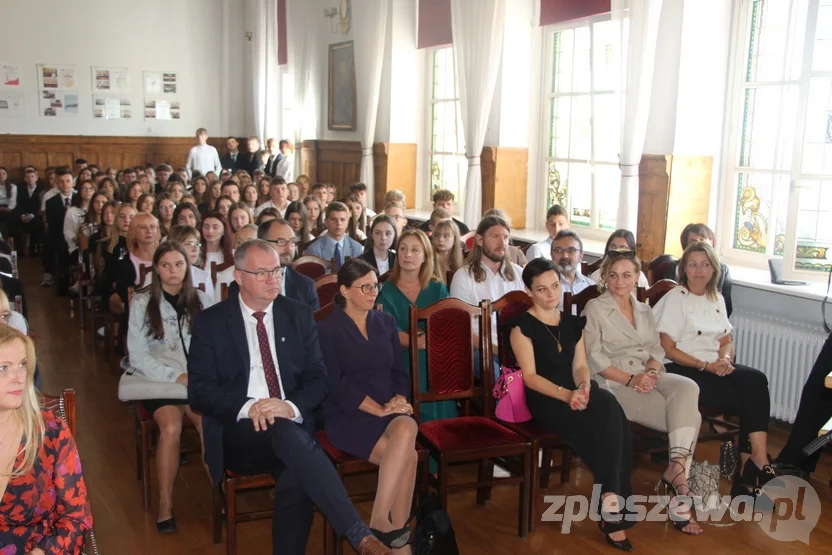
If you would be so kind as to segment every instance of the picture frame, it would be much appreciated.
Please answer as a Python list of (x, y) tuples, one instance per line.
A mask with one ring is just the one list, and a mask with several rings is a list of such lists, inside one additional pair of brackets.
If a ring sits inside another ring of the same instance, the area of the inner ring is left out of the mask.
[(328, 130), (354, 131), (356, 127), (356, 90), (354, 41), (348, 41), (329, 45), (328, 84)]

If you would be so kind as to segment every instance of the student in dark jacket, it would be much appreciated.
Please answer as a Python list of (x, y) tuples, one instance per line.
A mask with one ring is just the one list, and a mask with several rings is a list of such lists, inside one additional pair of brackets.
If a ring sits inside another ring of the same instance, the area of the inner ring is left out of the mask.
[(376, 215), (371, 226), (365, 246), (365, 251), (360, 258), (372, 265), (378, 271), (380, 276), (385, 274), (395, 267), (396, 253), (392, 248), (396, 243), (397, 239), (396, 228), (392, 218), (384, 214)]
[(18, 188), (16, 209), (18, 226), (15, 236), (15, 243), (19, 255), (24, 255), (24, 233), (29, 232), (29, 253), (40, 249), (43, 238), (43, 224), (40, 207), (40, 195), (45, 191), (45, 186), (38, 182), (37, 170), (31, 166), (27, 166), (24, 171), (24, 184)]
[(51, 255), (51, 267), (47, 268), (46, 272), (57, 276), (57, 289), (59, 294), (66, 294), (69, 286), (69, 274), (70, 258), (67, 244), (64, 236), (63, 229), (65, 216), (71, 205), (75, 191), (73, 187), (73, 176), (68, 168), (61, 168), (56, 171), (58, 194), (46, 201), (46, 222)]

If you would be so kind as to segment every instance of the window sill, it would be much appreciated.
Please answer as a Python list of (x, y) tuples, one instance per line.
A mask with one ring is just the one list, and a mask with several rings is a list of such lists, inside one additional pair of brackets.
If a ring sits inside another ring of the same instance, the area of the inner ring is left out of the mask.
[(822, 302), (826, 295), (826, 283), (815, 282), (800, 286), (792, 286), (773, 284), (770, 279), (770, 273), (766, 270), (741, 266), (733, 264), (729, 266), (732, 281), (734, 285), (738, 285), (778, 294)]

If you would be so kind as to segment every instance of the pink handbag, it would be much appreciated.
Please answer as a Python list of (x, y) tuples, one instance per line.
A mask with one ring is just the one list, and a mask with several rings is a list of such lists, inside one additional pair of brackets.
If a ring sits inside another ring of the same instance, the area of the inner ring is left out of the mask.
[(497, 401), (495, 415), (499, 420), (512, 423), (520, 423), (532, 420), (532, 416), (527, 406), (522, 370), (502, 366), (500, 375), (493, 389), (493, 396)]

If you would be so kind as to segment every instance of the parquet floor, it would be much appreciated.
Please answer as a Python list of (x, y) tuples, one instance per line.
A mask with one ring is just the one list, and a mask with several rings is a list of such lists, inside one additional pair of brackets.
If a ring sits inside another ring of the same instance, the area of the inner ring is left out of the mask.
[[(210, 515), (211, 493), (207, 477), (195, 454), (182, 468), (175, 488), (175, 509), (179, 530), (163, 537), (155, 530), (155, 509), (143, 512), (140, 487), (137, 483), (132, 408), (117, 400), (118, 375), (115, 356), (106, 362), (103, 347), (92, 350), (89, 329), (79, 330), (78, 321), (69, 318), (68, 299), (56, 297), (53, 290), (40, 288), (40, 261), (22, 259), (21, 266), (29, 300), (30, 324), (37, 332), (44, 391), (54, 393), (70, 386), (77, 391), (78, 444), (91, 498), (96, 530), (102, 555), (151, 555), (225, 554), (225, 544), (212, 544)], [(492, 501), (482, 508), (475, 504), (475, 492), (455, 494), (450, 497), (449, 510), (462, 554), (498, 554), (619, 553), (605, 544), (593, 521), (574, 523), (570, 534), (561, 534), (559, 523), (538, 522), (536, 532), (523, 541), (516, 536), (517, 488), (495, 488)], [(779, 542), (765, 535), (757, 524), (746, 522), (723, 528), (708, 526), (700, 537), (685, 537), (669, 525), (652, 522), (639, 524), (628, 533), (637, 553), (645, 555), (672, 553), (694, 555), (730, 553), (832, 554), (832, 492), (828, 485), (832, 470), (828, 454), (811, 482), (822, 500), (822, 514), (808, 545), (798, 542)], [(240, 524), (238, 553), (242, 555), (266, 555), (270, 553), (270, 521)], [(634, 492), (649, 496), (662, 470), (645, 458), (638, 459), (633, 477)], [(549, 494), (589, 493), (593, 484), (589, 473), (578, 467), (568, 485), (552, 484)], [(322, 553), (322, 529), (320, 516), (316, 516), (307, 551), (309, 555)], [(719, 460), (716, 444), (699, 446), (697, 459)], [(783, 431), (772, 432), (771, 451), (774, 455), (787, 437)], [(246, 503), (270, 506), (271, 499), (262, 492)], [(369, 517), (370, 503), (358, 506), (362, 516)], [(468, 473), (474, 470), (462, 468), (459, 472)]]

